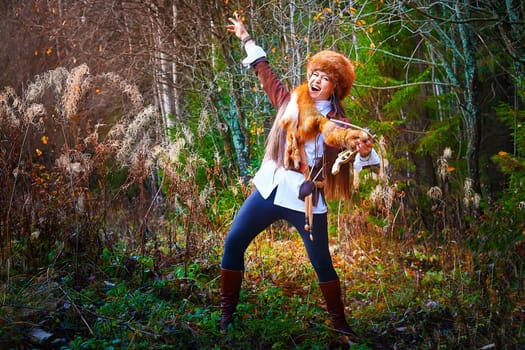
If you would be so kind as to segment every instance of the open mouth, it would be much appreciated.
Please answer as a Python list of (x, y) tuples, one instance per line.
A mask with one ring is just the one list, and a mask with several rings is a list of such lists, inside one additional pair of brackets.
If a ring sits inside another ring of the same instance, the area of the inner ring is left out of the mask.
[(318, 92), (322, 90), (318, 87), (316, 86), (311, 85), (313, 86), (310, 87), (311, 91), (313, 91)]

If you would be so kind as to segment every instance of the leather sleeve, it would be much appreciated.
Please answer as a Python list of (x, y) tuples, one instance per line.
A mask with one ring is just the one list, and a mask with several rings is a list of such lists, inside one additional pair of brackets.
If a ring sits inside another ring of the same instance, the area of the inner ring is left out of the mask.
[(271, 69), (269, 64), (267, 60), (264, 58), (254, 62), (252, 66), (254, 70), (256, 75), (260, 81), (264, 90), (270, 101), (276, 110), (279, 110), (280, 107), (289, 100), (290, 96), (290, 92), (288, 90), (280, 80)]

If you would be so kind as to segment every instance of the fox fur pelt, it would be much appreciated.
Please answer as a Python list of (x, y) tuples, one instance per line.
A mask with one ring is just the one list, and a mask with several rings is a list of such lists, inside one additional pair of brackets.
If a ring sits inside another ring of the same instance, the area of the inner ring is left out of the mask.
[(368, 139), (368, 135), (362, 131), (343, 128), (320, 113), (317, 109), (309, 93), (309, 89), (307, 83), (303, 83), (292, 92), (290, 100), (280, 120), (281, 127), (287, 131), (287, 145), (284, 160), (284, 167), (288, 169), (301, 170), (301, 164), (306, 164), (306, 159), (301, 159), (304, 157), (302, 149), (304, 142), (308, 141), (316, 137), (320, 132), (323, 136), (324, 142), (329, 146), (354, 150), (358, 140), (365, 141)]

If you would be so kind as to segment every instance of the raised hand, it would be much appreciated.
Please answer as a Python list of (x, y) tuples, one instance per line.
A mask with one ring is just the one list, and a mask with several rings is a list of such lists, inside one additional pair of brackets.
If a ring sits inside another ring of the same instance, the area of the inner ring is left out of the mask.
[(241, 40), (245, 39), (244, 38), (249, 36), (249, 34), (247, 31), (241, 18), (237, 12), (235, 12), (233, 16), (234, 17), (229, 17), (228, 19), (232, 24), (226, 26), (228, 32), (234, 34)]

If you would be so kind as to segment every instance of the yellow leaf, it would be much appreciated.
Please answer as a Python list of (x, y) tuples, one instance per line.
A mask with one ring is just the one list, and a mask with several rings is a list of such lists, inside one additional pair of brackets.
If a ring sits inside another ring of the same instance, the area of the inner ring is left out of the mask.
[(374, 29), (373, 27), (369, 27), (368, 30), (369, 33), (371, 33), (375, 30)]
[(44, 153), (39, 149), (37, 148), (35, 151), (37, 156), (39, 157)]
[(46, 54), (49, 55), (52, 53), (52, 49), (50, 48), (49, 47), (46, 51)]
[(376, 44), (372, 43), (370, 45), (370, 50), (368, 52), (369, 55), (372, 55), (374, 53), (375, 45)]
[(277, 50), (274, 46), (271, 50), (272, 53), (275, 54)]
[(42, 136), (41, 139), (41, 141), (44, 145), (48, 143), (48, 137), (46, 136)]
[(257, 92), (257, 88), (255, 85), (252, 89), (253, 92)]
[(95, 89), (96, 94), (98, 94), (102, 91), (98, 88)]
[(455, 168), (450, 166), (446, 168), (447, 172), (451, 172), (455, 171)]
[(507, 156), (508, 153), (504, 151), (499, 151), (498, 154), (501, 158), (502, 157)]
[(34, 55), (36, 56), (40, 55), (39, 54), (38, 50), (34, 50)]
[(352, 15), (354, 15), (358, 12), (357, 11), (356, 9), (352, 7), (351, 9), (350, 7), (350, 11)]

